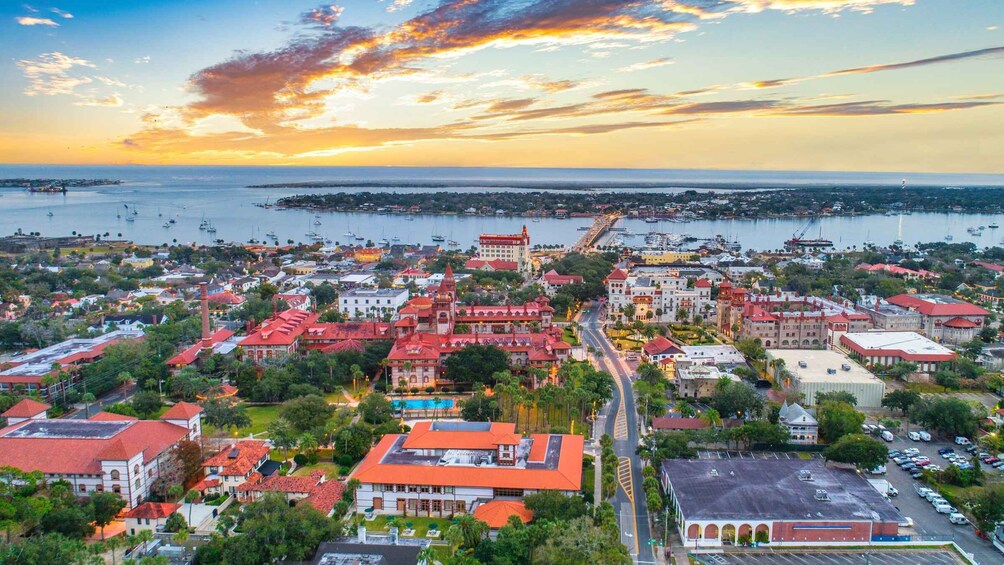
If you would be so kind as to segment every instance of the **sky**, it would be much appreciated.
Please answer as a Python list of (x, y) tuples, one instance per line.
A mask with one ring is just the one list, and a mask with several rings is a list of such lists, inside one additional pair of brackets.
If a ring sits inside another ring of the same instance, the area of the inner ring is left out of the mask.
[(0, 163), (595, 167), (1004, 173), (1004, 0), (350, 0), (321, 4), (291, 0), (147, 0), (136, 2), (68, 0), (55, 3), (0, 2)]

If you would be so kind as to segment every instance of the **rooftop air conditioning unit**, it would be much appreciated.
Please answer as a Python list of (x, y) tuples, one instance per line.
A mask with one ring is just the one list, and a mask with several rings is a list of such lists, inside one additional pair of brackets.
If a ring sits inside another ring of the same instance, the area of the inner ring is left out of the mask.
[(717, 469), (711, 469), (710, 474), (713, 477), (718, 477), (719, 475)]
[(841, 369), (844, 371), (849, 371), (851, 370), (851, 366), (850, 365), (845, 363), (841, 365)]
[(801, 470), (800, 469), (798, 478), (802, 481), (813, 481), (811, 471), (807, 470)]
[(816, 489), (814, 498), (818, 501), (828, 501), (829, 497), (827, 491), (824, 489)]
[(827, 368), (827, 374), (828, 374), (832, 375), (837, 373), (837, 370), (834, 368)]
[(799, 361), (797, 365), (801, 368), (807, 368), (807, 362), (805, 361)]

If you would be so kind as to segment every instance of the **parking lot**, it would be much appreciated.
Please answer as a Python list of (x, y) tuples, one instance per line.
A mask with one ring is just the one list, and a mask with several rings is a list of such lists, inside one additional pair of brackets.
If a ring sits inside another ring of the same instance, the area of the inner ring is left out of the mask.
[(834, 552), (817, 552), (807, 553), (783, 552), (728, 554), (697, 554), (698, 560), (707, 565), (731, 565), (735, 564), (752, 565), (836, 565), (868, 563), (874, 565), (954, 565), (962, 562), (953, 552), (945, 550), (907, 550), (905, 551)]
[[(972, 525), (955, 525), (949, 522), (947, 514), (939, 514), (927, 500), (918, 496), (914, 490), (915, 480), (893, 462), (888, 461), (886, 478), (899, 492), (899, 496), (891, 499), (901, 514), (914, 520), (915, 537), (934, 540), (954, 540), (964, 551), (974, 554), (977, 562), (985, 565), (1004, 563), (1004, 557), (990, 542), (977, 537)], [(964, 448), (945, 441), (917, 442), (898, 436), (892, 442), (887, 444), (890, 450), (902, 450), (913, 447), (917, 449), (930, 460), (944, 469), (949, 463), (938, 454), (938, 448), (951, 447), (958, 453), (965, 453)], [(988, 475), (999, 474), (999, 471), (983, 466)]]
[(710, 451), (698, 451), (698, 459), (791, 459), (822, 460), (822, 453), (814, 452), (757, 452), (725, 450), (714, 450)]

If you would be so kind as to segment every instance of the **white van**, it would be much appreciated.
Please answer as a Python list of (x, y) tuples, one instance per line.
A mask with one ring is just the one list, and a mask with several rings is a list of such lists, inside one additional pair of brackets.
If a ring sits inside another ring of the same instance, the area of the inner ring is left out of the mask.
[(970, 442), (971, 443), (969, 439), (961, 436), (957, 436), (954, 441), (958, 445), (970, 445)]
[(934, 506), (935, 510), (939, 513), (949, 514), (953, 513), (957, 510), (946, 502)]
[(923, 431), (918, 431), (918, 434), (923, 442), (930, 442), (932, 438), (932, 437), (929, 432)]
[(949, 519), (952, 524), (964, 525), (969, 523), (968, 519), (962, 514), (957, 512), (950, 514)]
[(908, 434), (908, 438), (913, 441), (920, 441), (921, 437), (918, 432), (909, 432)]
[(895, 439), (893, 435), (890, 431), (886, 430), (881, 432), (881, 438), (887, 442), (891, 442)]

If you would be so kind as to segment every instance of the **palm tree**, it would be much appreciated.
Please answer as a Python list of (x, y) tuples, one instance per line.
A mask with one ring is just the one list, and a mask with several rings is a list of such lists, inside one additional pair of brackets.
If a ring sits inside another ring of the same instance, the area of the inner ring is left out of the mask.
[(312, 453), (318, 449), (318, 442), (315, 436), (309, 432), (304, 432), (298, 439), (298, 446), (301, 452), (304, 452), (308, 454)]
[(435, 559), (435, 553), (432, 549), (431, 545), (427, 545), (416, 555), (419, 565), (432, 565), (436, 562)]
[(85, 403), (85, 418), (89, 419), (90, 415), (89, 408), (91, 403), (95, 401), (96, 399), (95, 395), (89, 392), (84, 392), (80, 399)]
[(716, 428), (722, 423), (722, 419), (719, 413), (715, 408), (709, 408), (701, 414), (700, 419), (708, 424), (712, 428)]
[(443, 401), (440, 397), (437, 396), (432, 399), (433, 409), (433, 420), (437, 419), (439, 408)]
[(450, 548), (451, 556), (456, 554), (456, 549), (463, 543), (463, 533), (456, 523), (453, 523), (446, 531), (443, 536), (445, 541), (449, 542)]

